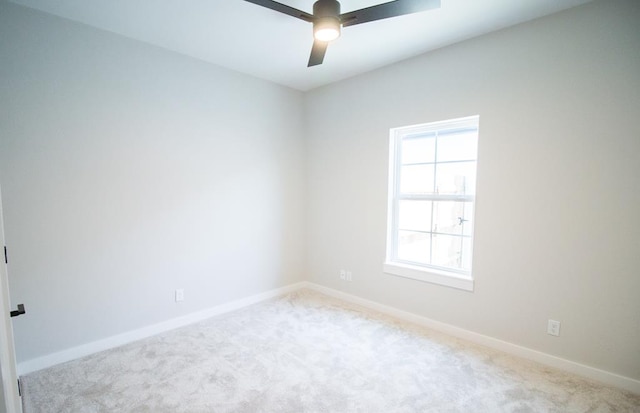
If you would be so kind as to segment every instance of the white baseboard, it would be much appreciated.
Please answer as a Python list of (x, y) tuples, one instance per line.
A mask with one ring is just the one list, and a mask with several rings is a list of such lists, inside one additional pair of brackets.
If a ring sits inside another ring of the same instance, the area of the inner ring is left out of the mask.
[(606, 384), (640, 394), (640, 381), (568, 360), (457, 327), (349, 294), (310, 282), (304, 281), (220, 305), (215, 307), (121, 334), (22, 362), (18, 364), (18, 374), (22, 375), (126, 344), (148, 337), (201, 321), (214, 316), (232, 311), (303, 288), (307, 288), (413, 323), (513, 355), (538, 362), (545, 365), (582, 376)]
[(640, 394), (640, 381), (562, 358), (474, 332), (398, 309), (310, 282), (304, 282), (304, 287), (356, 304), (369, 308), (394, 317), (463, 339), (513, 355), (538, 362), (542, 364), (568, 372), (605, 384)]
[(17, 367), (19, 376), (92, 354), (113, 348), (155, 335), (204, 320), (208, 318), (235, 310), (272, 298), (294, 291), (307, 286), (307, 282), (301, 282), (234, 301), (196, 312), (142, 328), (106, 338), (19, 363)]

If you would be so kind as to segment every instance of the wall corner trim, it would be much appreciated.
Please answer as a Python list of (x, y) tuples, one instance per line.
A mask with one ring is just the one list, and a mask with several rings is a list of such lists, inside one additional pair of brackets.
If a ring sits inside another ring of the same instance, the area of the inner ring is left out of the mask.
[(604, 384), (632, 392), (640, 395), (640, 380), (627, 377), (545, 353), (468, 330), (411, 313), (340, 291), (307, 281), (305, 287), (330, 296), (355, 304), (425, 327), (462, 339), (519, 357), (537, 362), (541, 364), (580, 376)]

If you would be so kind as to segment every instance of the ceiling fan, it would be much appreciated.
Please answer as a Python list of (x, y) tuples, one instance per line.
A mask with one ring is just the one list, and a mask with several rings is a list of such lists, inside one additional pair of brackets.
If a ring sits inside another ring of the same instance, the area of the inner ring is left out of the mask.
[(346, 27), (382, 19), (420, 12), (440, 7), (440, 0), (396, 0), (341, 14), (340, 3), (335, 0), (317, 0), (313, 6), (313, 14), (308, 13), (272, 0), (244, 0), (291, 16), (313, 24), (314, 41), (309, 61), (308, 67), (319, 65), (323, 62), (328, 43), (340, 36), (341, 27)]

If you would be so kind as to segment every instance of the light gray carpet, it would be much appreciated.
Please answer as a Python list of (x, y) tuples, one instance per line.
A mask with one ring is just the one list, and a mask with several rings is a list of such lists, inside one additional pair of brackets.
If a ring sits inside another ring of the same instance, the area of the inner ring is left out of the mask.
[(409, 324), (308, 290), (302, 290), (291, 294), (167, 333), (27, 375), (23, 377), (25, 413), (46, 412), (214, 412), (218, 413), (265, 412), (299, 413), (454, 412), (640, 412), (640, 396), (607, 387), (527, 361)]

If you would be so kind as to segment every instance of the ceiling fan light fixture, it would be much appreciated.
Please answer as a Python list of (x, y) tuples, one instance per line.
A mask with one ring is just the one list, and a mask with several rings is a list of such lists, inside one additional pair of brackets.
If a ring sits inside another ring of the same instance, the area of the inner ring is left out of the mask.
[(336, 39), (340, 36), (341, 32), (341, 27), (339, 19), (331, 17), (326, 17), (317, 20), (314, 24), (313, 29), (314, 34), (314, 38), (319, 41), (329, 42)]
[(313, 14), (289, 6), (273, 0), (244, 0), (313, 24), (313, 32), (314, 40), (309, 61), (307, 67), (322, 65), (329, 42), (338, 38), (341, 33), (341, 28), (404, 15), (416, 13), (440, 7), (441, 0), (400, 0), (388, 1), (372, 6), (342, 14), (339, 0), (317, 0), (313, 5)]

